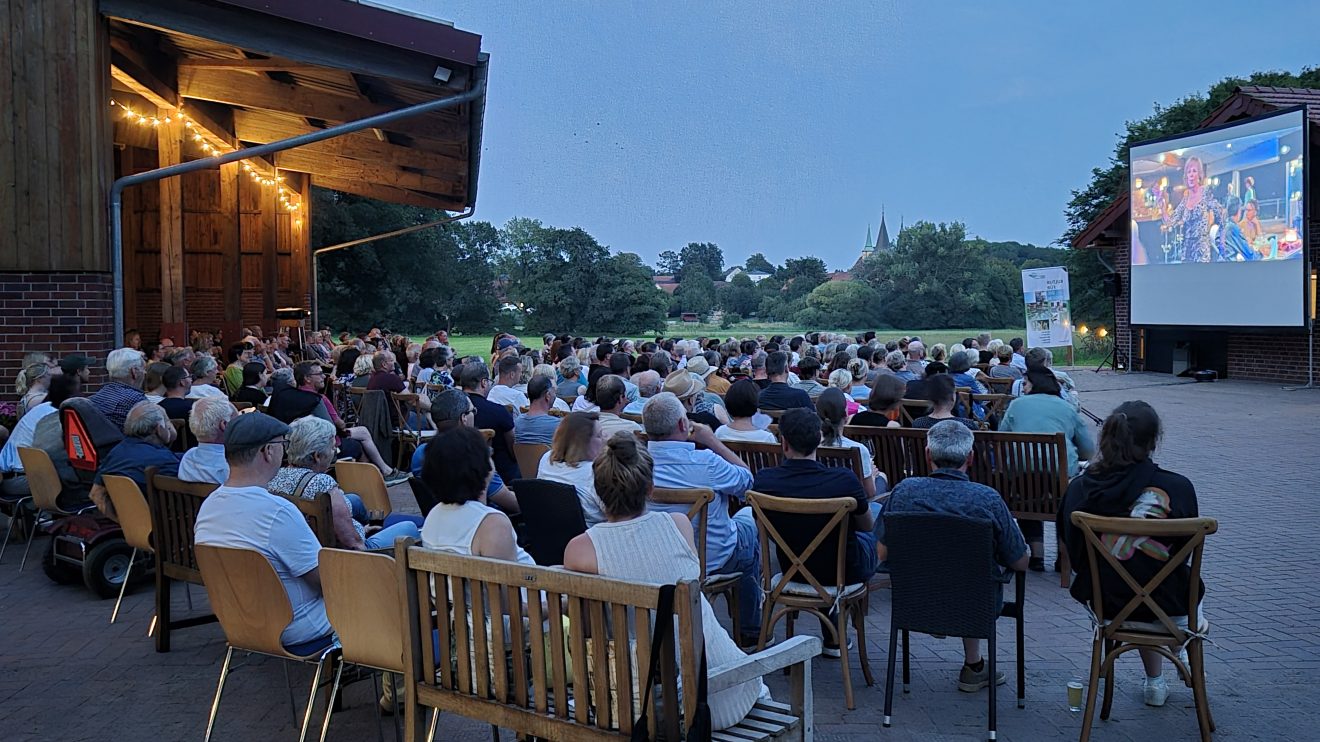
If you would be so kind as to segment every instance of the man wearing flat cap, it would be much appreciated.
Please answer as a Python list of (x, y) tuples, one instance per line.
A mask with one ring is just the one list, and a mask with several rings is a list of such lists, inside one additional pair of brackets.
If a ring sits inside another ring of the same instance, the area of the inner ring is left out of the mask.
[(195, 543), (257, 551), (266, 557), (279, 577), (288, 595), (293, 611), (292, 622), (282, 631), (281, 640), (286, 648), (316, 642), (332, 634), (323, 601), (318, 568), (320, 544), (297, 507), (290, 501), (270, 493), (265, 487), (279, 469), (288, 443), (289, 427), (272, 417), (258, 412), (238, 416), (227, 425), (224, 436), (225, 457), (230, 469), (227, 480), (204, 500), (198, 514), (195, 532)]

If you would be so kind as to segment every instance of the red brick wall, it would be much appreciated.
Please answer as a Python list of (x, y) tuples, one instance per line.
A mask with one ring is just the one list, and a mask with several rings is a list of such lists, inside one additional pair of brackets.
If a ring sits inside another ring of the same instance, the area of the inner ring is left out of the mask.
[(11, 400), (17, 398), (13, 384), (25, 354), (32, 351), (50, 352), (59, 357), (77, 352), (94, 358), (99, 362), (92, 369), (92, 381), (97, 384), (104, 380), (104, 361), (113, 341), (113, 300), (111, 275), (102, 273), (62, 272), (40, 273), (0, 272), (0, 310), (4, 319), (0, 324), (0, 399)]

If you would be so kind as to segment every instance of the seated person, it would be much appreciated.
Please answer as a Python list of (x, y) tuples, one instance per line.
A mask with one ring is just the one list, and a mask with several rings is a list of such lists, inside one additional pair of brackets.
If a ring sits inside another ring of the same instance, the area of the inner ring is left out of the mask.
[(502, 358), (495, 364), (496, 378), (495, 383), (488, 392), (487, 399), (491, 402), (507, 406), (513, 405), (513, 414), (518, 414), (521, 409), (529, 406), (530, 402), (528, 395), (515, 389), (522, 376), (522, 360), (516, 356)]
[(767, 429), (758, 427), (754, 418), (757, 414), (760, 390), (752, 380), (742, 379), (732, 384), (725, 396), (725, 408), (730, 418), (729, 422), (715, 430), (716, 437), (725, 442), (735, 441), (769, 443), (777, 443), (775, 436)]
[(706, 399), (704, 383), (697, 377), (689, 373), (684, 369), (677, 369), (665, 378), (664, 391), (675, 395), (683, 405), (690, 420), (715, 430), (729, 419), (724, 406), (709, 404)]
[(517, 416), (514, 421), (514, 431), (515, 443), (521, 443), (550, 445), (561, 418), (549, 414), (556, 400), (554, 380), (544, 375), (534, 375), (529, 382), (527, 396), (531, 399), (528, 411)]
[(265, 389), (269, 380), (269, 375), (265, 364), (260, 362), (252, 361), (244, 364), (242, 368), (242, 386), (232, 397), (233, 402), (244, 402), (250, 404), (259, 409), (265, 405), (267, 398)]
[(492, 442), (493, 459), (497, 470), (503, 480), (510, 483), (522, 477), (513, 453), (514, 433), (513, 417), (505, 407), (488, 400), (487, 395), (491, 387), (490, 379), (485, 365), (478, 361), (465, 364), (457, 376), (459, 385), (468, 398), (474, 411), (473, 426), (480, 429), (489, 429), (494, 431)]
[(900, 419), (900, 410), (908, 385), (895, 374), (877, 374), (871, 385), (871, 390), (868, 400), (868, 410), (863, 411), (852, 417), (848, 424), (858, 426), (885, 427), (901, 427)]
[(626, 391), (623, 378), (607, 373), (596, 382), (595, 400), (598, 407), (599, 426), (601, 439), (607, 439), (619, 432), (631, 434), (642, 431), (642, 426), (636, 422), (621, 417), (620, 414), (627, 404)]
[(0, 500), (11, 502), (28, 497), (31, 493), (18, 451), (19, 447), (34, 447), (38, 425), (48, 417), (53, 416), (55, 426), (59, 427), (59, 405), (69, 398), (77, 395), (81, 387), (80, 376), (64, 374), (52, 377), (44, 399), (20, 418), (0, 451), (0, 471), (3, 475), (3, 480), (0, 484)]
[(160, 475), (173, 476), (177, 474), (180, 456), (169, 448), (176, 438), (176, 431), (162, 407), (149, 401), (143, 401), (134, 406), (129, 412), (124, 425), (124, 438), (102, 458), (90, 492), (90, 499), (105, 516), (115, 519), (114, 509), (103, 483), (104, 475), (123, 475), (133, 480), (145, 495), (147, 488), (145, 469), (156, 466)]
[(460, 424), (441, 431), (427, 444), (421, 479), (433, 492), (438, 502), (427, 515), (421, 531), (423, 547), (466, 556), (479, 556), (534, 565), (532, 557), (519, 546), (511, 521), (502, 511), (487, 504), (488, 486), (495, 474), (489, 445), (479, 430)]
[[(849, 470), (839, 467), (827, 467), (817, 461), (816, 452), (822, 441), (821, 419), (809, 410), (800, 408), (784, 413), (779, 422), (784, 460), (781, 465), (758, 470), (751, 490), (778, 497), (797, 497), (815, 499), (852, 497), (857, 503), (852, 515), (845, 555), (845, 584), (866, 583), (877, 571), (875, 524), (880, 512), (880, 505), (870, 500), (857, 477)], [(800, 554), (818, 535), (822, 524), (817, 518), (791, 517), (773, 514), (772, 523), (793, 550)], [(831, 584), (835, 574), (836, 552), (830, 549), (818, 549), (809, 557), (806, 567), (823, 584)], [(828, 629), (821, 629), (825, 642), (824, 656), (836, 658), (841, 657), (841, 651)], [(790, 565), (786, 554), (779, 552), (779, 568), (781, 575)], [(827, 406), (839, 404), (827, 398), (828, 392), (820, 398)]]
[[(652, 489), (653, 465), (649, 453), (632, 435), (614, 436), (594, 463), (593, 488), (601, 493), (606, 518), (569, 542), (564, 554), (566, 569), (630, 581), (671, 584), (678, 581), (700, 579), (700, 562), (694, 542), (693, 526), (683, 514), (647, 511), (647, 502)], [(733, 726), (743, 718), (759, 698), (770, 695), (759, 677), (711, 694), (708, 701), (715, 731)], [(700, 595), (703, 632), (708, 670), (740, 660), (744, 655), (718, 621), (706, 597)], [(637, 559), (638, 552), (646, 553), (647, 559)]]
[(420, 539), (419, 525), (421, 517), (393, 513), (386, 517), (384, 527), (369, 537), (366, 532), (366, 510), (357, 494), (345, 494), (334, 479), (326, 473), (335, 463), (335, 428), (329, 421), (314, 417), (304, 417), (294, 421), (290, 426), (287, 457), (288, 465), (280, 469), (266, 487), (272, 494), (314, 500), (321, 494), (329, 494), (334, 531), (339, 547), (348, 549), (365, 550), (391, 548), (397, 538)]
[[(340, 416), (334, 405), (323, 393), (326, 385), (326, 374), (324, 368), (315, 362), (304, 362), (296, 365), (293, 370), (297, 389), (284, 391), (271, 401), (272, 411), (284, 410), (286, 401), (302, 406), (314, 395), (324, 412), (324, 416), (313, 408), (311, 415), (329, 420), (336, 428), (340, 453), (357, 461), (366, 461), (377, 467), (381, 472), (387, 487), (407, 481), (410, 477), (409, 472), (397, 469), (389, 465), (379, 451), (367, 428), (363, 426), (348, 426)], [(301, 396), (289, 396), (293, 391), (297, 391)]]
[(193, 361), (189, 368), (192, 376), (192, 382), (188, 396), (194, 399), (210, 396), (228, 399), (228, 395), (219, 387), (223, 383), (220, 379), (221, 370), (215, 358), (209, 355), (199, 355)]
[(912, 421), (911, 427), (928, 429), (945, 420), (954, 420), (973, 431), (981, 429), (979, 424), (972, 420), (955, 416), (954, 411), (957, 404), (957, 395), (953, 378), (947, 374), (941, 373), (928, 376), (923, 382), (927, 398), (933, 403), (933, 409), (927, 414)]
[(812, 357), (807, 357), (799, 361), (797, 373), (801, 380), (792, 386), (807, 393), (812, 400), (816, 399), (825, 388), (816, 378), (821, 366), (819, 359)]
[(873, 456), (864, 445), (843, 435), (843, 429), (848, 420), (846, 412), (846, 397), (841, 390), (832, 387), (824, 392), (816, 403), (823, 439), (822, 445), (835, 448), (855, 448), (861, 452), (862, 477), (861, 483), (868, 500), (875, 500), (878, 492), (882, 494), (889, 488), (883, 474), (878, 475), (874, 468)]
[(225, 450), (230, 472), (225, 482), (204, 499), (198, 513), (195, 530), (195, 543), (252, 550), (261, 553), (271, 565), (285, 588), (292, 610), (292, 619), (281, 634), (281, 642), (287, 650), (305, 654), (332, 638), (333, 630), (326, 615), (318, 569), (320, 544), (301, 513), (293, 503), (268, 491), (267, 485), (278, 471), (288, 445), (289, 427), (261, 412), (239, 415), (226, 429)]
[[(1083, 473), (1071, 481), (1056, 522), (1076, 572), (1070, 591), (1074, 598), (1085, 605), (1091, 601), (1093, 589), (1089, 558), (1082, 531), (1071, 523), (1071, 513), (1079, 511), (1101, 516), (1146, 519), (1174, 519), (1199, 517), (1199, 507), (1194, 487), (1186, 477), (1163, 469), (1150, 460), (1161, 434), (1161, 423), (1154, 409), (1144, 401), (1129, 401), (1118, 406), (1105, 421), (1100, 434), (1099, 455)], [(1185, 541), (1163, 542), (1123, 536), (1114, 546), (1114, 553), (1138, 582), (1144, 584), (1166, 567), (1169, 558), (1185, 545)], [(1187, 605), (1191, 575), (1187, 562), (1178, 565), (1151, 597), (1179, 627), (1188, 628), (1188, 616), (1196, 616), (1199, 631), (1207, 626), (1200, 607)], [(1169, 691), (1162, 673), (1162, 656), (1155, 651), (1140, 649), (1145, 672), (1144, 691), (1146, 705), (1163, 706)], [(1131, 588), (1108, 564), (1101, 562), (1099, 570), (1106, 602), (1105, 617), (1114, 617), (1134, 595)], [(1128, 619), (1139, 630), (1145, 625), (1156, 632), (1166, 630), (1151, 610), (1141, 604)], [(1204, 585), (1199, 585), (1197, 594), (1204, 595)]]
[(605, 438), (599, 418), (599, 413), (587, 412), (574, 412), (565, 417), (556, 430), (551, 449), (542, 456), (538, 466), (537, 479), (569, 484), (575, 487), (587, 527), (604, 520), (603, 507), (594, 490), (592, 467), (592, 461), (599, 455)]
[(134, 406), (145, 399), (145, 395), (141, 391), (145, 376), (145, 363), (141, 352), (132, 348), (120, 348), (110, 353), (107, 358), (106, 368), (109, 381), (89, 397), (89, 402), (108, 419), (111, 424), (119, 428), (123, 427), (128, 411)]
[(1014, 351), (1011, 345), (1003, 344), (995, 352), (998, 363), (990, 367), (988, 375), (992, 378), (1022, 379), (1023, 370), (1013, 364)]
[(230, 473), (224, 454), (224, 434), (228, 425), (239, 413), (226, 397), (206, 397), (195, 401), (189, 420), (189, 427), (197, 441), (197, 445), (184, 453), (179, 463), (177, 477), (184, 481), (222, 484)]
[[(1023, 381), (1024, 395), (1013, 400), (1009, 405), (999, 426), (1001, 432), (1064, 433), (1067, 454), (1067, 472), (1071, 478), (1079, 472), (1079, 461), (1088, 460), (1095, 454), (1095, 445), (1088, 424), (1071, 404), (1060, 396), (1061, 389), (1056, 377), (1045, 368), (1030, 366)], [(1032, 551), (1031, 570), (1044, 571), (1043, 523), (1034, 519), (1019, 523)]]
[(647, 400), (663, 390), (663, 379), (657, 372), (649, 369), (649, 368), (636, 374), (632, 380), (637, 385), (639, 397), (625, 406), (623, 413), (640, 415)]
[(165, 409), (170, 419), (188, 419), (195, 400), (187, 396), (191, 390), (191, 378), (190, 373), (185, 367), (172, 366), (162, 374), (165, 391), (163, 399), (159, 402), (160, 406)]
[[(716, 495), (707, 509), (707, 539), (705, 556), (708, 574), (737, 571), (743, 573), (739, 585), (739, 608), (744, 635), (739, 638), (741, 646), (750, 646), (758, 642), (761, 617), (759, 541), (751, 508), (743, 508), (731, 517), (730, 502), (742, 502), (753, 477), (745, 463), (716, 437), (709, 427), (691, 421), (682, 402), (670, 392), (663, 392), (647, 402), (643, 412), (645, 430), (648, 436), (648, 448), (654, 463), (655, 486), (669, 488), (711, 488)], [(650, 503), (652, 510), (686, 513), (686, 506)], [(706, 448), (696, 449), (697, 442)]]
[[(852, 387), (852, 377), (847, 369), (842, 368), (832, 371), (828, 378), (828, 388), (836, 389), (842, 393), (844, 398), (846, 414), (850, 417), (860, 411), (861, 407), (855, 399), (851, 396), (850, 391)], [(821, 398), (817, 397), (817, 404)]]
[[(973, 460), (973, 433), (956, 421), (944, 420), (930, 428), (927, 438), (927, 456), (932, 472), (930, 477), (908, 477), (895, 486), (885, 505), (885, 513), (923, 512), (948, 514), (991, 523), (994, 529), (995, 560), (1001, 569), (1000, 580), (1007, 583), (1011, 571), (1022, 571), (1027, 568), (1029, 555), (1025, 542), (1002, 497), (992, 488), (969, 480), (966, 472)], [(964, 638), (964, 660), (957, 687), (962, 692), (975, 692), (988, 686), (992, 680), (981, 654), (981, 640)], [(883, 519), (876, 527), (878, 557), (883, 561), (887, 556)], [(1005, 675), (1001, 670), (992, 681), (997, 685), (1005, 683)]]
[(164, 397), (165, 389), (163, 375), (172, 365), (161, 361), (155, 361), (148, 365), (144, 377), (143, 388), (146, 398), (154, 403), (159, 403)]
[[(474, 427), (476, 411), (469, 396), (458, 389), (446, 389), (436, 395), (429, 414), (434, 428), (438, 434), (453, 427)], [(486, 498), (493, 505), (505, 512), (515, 514), (519, 512), (518, 502), (513, 492), (507, 488), (497, 470), (487, 486)], [(424, 466), (425, 456), (429, 443), (423, 443), (415, 451), (411, 461), (411, 472), (414, 477), (421, 478)]]
[[(784, 410), (799, 407), (814, 409), (814, 403), (808, 392), (792, 387), (787, 383), (788, 375), (788, 354), (782, 351), (767, 354), (765, 362), (765, 371), (768, 381), (760, 393), (758, 407), (763, 410)], [(803, 359), (802, 364), (806, 363), (808, 359)]]

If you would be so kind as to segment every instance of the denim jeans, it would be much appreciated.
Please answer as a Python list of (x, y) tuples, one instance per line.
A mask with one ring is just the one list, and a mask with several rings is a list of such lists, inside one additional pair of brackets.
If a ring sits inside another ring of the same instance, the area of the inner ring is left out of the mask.
[(401, 521), (385, 527), (376, 533), (364, 539), (365, 547), (369, 550), (392, 548), (397, 538), (410, 538), (420, 541), (420, 532), (417, 525), (409, 521)]
[(717, 566), (708, 565), (708, 574), (712, 575), (724, 572), (739, 571), (743, 574), (739, 584), (739, 608), (741, 628), (744, 636), (758, 637), (761, 620), (761, 568), (758, 532), (751, 507), (743, 507), (730, 518), (736, 530), (737, 540), (733, 553), (725, 564)]
[[(352, 518), (356, 521), (365, 525), (368, 521), (368, 512), (361, 498), (355, 494), (349, 493), (344, 496), (349, 504)], [(391, 513), (384, 518), (383, 526), (387, 528), (400, 523), (409, 523), (414, 525), (416, 529), (420, 529), (424, 522), (423, 516), (400, 513)], [(421, 536), (414, 536), (415, 539)]]

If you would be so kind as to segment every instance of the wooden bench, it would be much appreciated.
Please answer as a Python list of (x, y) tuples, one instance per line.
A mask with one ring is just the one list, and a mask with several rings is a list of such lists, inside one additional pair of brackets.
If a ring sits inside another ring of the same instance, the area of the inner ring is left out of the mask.
[(151, 515), (152, 537), (154, 543), (157, 625), (155, 639), (157, 652), (170, 652), (170, 631), (217, 621), (216, 615), (209, 614), (176, 620), (171, 619), (171, 589), (174, 581), (204, 585), (194, 552), (194, 535), (197, 517), (202, 502), (218, 485), (182, 481), (174, 477), (159, 475), (156, 467), (150, 467), (144, 472), (148, 484), (147, 500)]
[(865, 446), (873, 453), (875, 469), (885, 475), (890, 489), (906, 478), (912, 476), (929, 476), (930, 470), (926, 457), (926, 430), (910, 428), (887, 428), (868, 426), (845, 426), (844, 436)]
[[(405, 597), (405, 724), (409, 740), (423, 740), (425, 711), (433, 708), (547, 740), (594, 741), (629, 739), (642, 708), (637, 685), (645, 679), (652, 643), (652, 618), (659, 605), (662, 585), (630, 582), (496, 560), (447, 554), (414, 546), (403, 540), (396, 544), (396, 567)], [(713, 734), (713, 740), (810, 740), (813, 736), (811, 660), (821, 652), (819, 638), (800, 635), (709, 675), (709, 694), (784, 668), (790, 669), (790, 704), (760, 701), (738, 726)], [(697, 711), (696, 683), (686, 679), (680, 708), (678, 681), (700, 673), (704, 645), (699, 583), (693, 579), (676, 584), (673, 632), (661, 635), (662, 649), (657, 688), (660, 702), (651, 704), (649, 738), (683, 739), (682, 731)]]
[[(783, 463), (784, 456), (781, 444), (738, 441), (728, 441), (724, 444), (745, 463), (754, 476), (760, 469), (778, 466)], [(861, 451), (855, 448), (826, 447), (822, 446), (817, 449), (817, 460), (827, 466), (848, 468), (856, 474), (859, 480), (863, 478)]]

